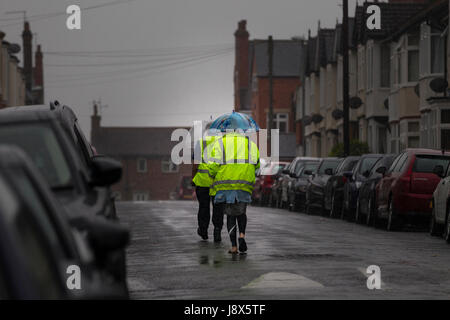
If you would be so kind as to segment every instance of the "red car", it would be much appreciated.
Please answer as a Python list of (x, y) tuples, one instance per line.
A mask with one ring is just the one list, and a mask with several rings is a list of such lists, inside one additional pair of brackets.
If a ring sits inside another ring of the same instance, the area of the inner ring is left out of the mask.
[(441, 171), (442, 168), (447, 168), (450, 163), (450, 152), (443, 152), (435, 150), (425, 149), (408, 149), (396, 157), (390, 168), (381, 167), (377, 169), (378, 173), (383, 174), (383, 177), (376, 187), (376, 199), (378, 210), (376, 217), (377, 222), (380, 218), (387, 220), (387, 230), (391, 231), (401, 227), (404, 222), (413, 217), (421, 217), (429, 219), (431, 216), (431, 210), (430, 203), (432, 195), (441, 179), (436, 172)]
[(181, 179), (179, 187), (177, 187), (177, 198), (180, 200), (196, 200), (195, 189), (192, 185), (192, 180), (191, 176), (182, 176)]
[(260, 169), (258, 180), (259, 190), (258, 188), (259, 197), (258, 197), (261, 205), (267, 205), (269, 202), (269, 198), (272, 191), (272, 187), (274, 182), (278, 178), (281, 173), (283, 169), (288, 163), (286, 162), (270, 162)]

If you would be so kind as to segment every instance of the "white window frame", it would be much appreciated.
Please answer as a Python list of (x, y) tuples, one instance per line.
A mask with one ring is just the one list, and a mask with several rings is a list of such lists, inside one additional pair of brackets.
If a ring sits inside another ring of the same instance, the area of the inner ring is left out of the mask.
[[(161, 161), (161, 172), (164, 173), (178, 173), (179, 171), (179, 166), (175, 164), (170, 160), (172, 159), (165, 159)], [(164, 167), (168, 166), (168, 170)]]
[(133, 194), (132, 198), (134, 202), (144, 202), (149, 200), (149, 193), (144, 191), (136, 191), (138, 192), (133, 192)]
[[(280, 124), (283, 123), (285, 123), (286, 130), (283, 132), (280, 130), (280, 133), (287, 133), (289, 132), (289, 113), (282, 112), (278, 112), (273, 114), (273, 121), (275, 124), (275, 126), (271, 129), (280, 129)], [(267, 113), (267, 127), (270, 127), (268, 126), (269, 122), (269, 116)], [(286, 116), (285, 118), (281, 118), (281, 116)]]

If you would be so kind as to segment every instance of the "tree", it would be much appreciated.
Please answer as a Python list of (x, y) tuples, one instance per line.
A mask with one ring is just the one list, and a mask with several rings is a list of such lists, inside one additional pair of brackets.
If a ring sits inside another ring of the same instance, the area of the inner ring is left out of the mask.
[[(353, 156), (359, 156), (361, 155), (370, 153), (369, 147), (367, 143), (366, 142), (362, 142), (358, 140), (352, 140), (350, 143), (350, 155)], [(331, 157), (345, 157), (344, 148), (344, 143), (340, 143), (335, 146), (334, 146), (329, 155)]]

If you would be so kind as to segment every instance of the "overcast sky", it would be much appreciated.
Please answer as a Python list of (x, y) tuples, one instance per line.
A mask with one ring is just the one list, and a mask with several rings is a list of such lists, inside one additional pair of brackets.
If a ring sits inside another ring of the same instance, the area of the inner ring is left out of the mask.
[[(85, 8), (118, 0), (0, 0), (0, 30), (5, 32), (7, 41), (22, 44), (21, 35), (23, 25), (20, 20), (9, 20), (19, 17), (4, 12), (19, 10), (26, 10), (29, 17), (32, 31), (37, 34), (37, 42), (41, 44), (44, 52), (55, 52), (80, 51), (87, 52), (106, 51), (105, 55), (122, 53), (121, 59), (104, 57), (96, 58), (44, 54), (46, 102), (56, 99), (74, 108), (85, 131), (89, 133), (92, 108), (92, 100), (101, 98), (102, 103), (109, 106), (102, 110), (102, 125), (109, 126), (190, 126), (193, 120), (208, 119), (233, 110), (233, 80), (234, 54), (232, 50), (234, 39), (233, 35), (239, 20), (246, 19), (251, 38), (266, 38), (271, 34), (276, 39), (307, 35), (309, 27), (315, 35), (319, 18), (323, 27), (334, 27), (337, 18), (341, 19), (340, 1), (326, 0), (138, 0), (82, 11), (82, 30), (67, 30), (66, 25), (67, 15), (58, 15), (36, 20), (32, 16), (65, 12), (68, 5), (75, 4)], [(350, 0), (352, 17), (355, 0)], [(151, 54), (151, 58), (141, 56)], [(18, 56), (22, 61), (22, 52)], [(144, 71), (135, 71), (141, 67)]]

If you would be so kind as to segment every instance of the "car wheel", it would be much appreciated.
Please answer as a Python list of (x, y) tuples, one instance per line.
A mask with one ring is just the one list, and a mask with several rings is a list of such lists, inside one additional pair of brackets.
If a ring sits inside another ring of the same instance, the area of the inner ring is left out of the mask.
[(370, 197), (368, 203), (368, 208), (366, 218), (366, 225), (369, 226), (372, 224), (373, 216), (373, 210), (372, 197)]
[(335, 194), (333, 191), (332, 195), (331, 200), (330, 217), (333, 218), (337, 216), (337, 210), (336, 203)]
[(387, 231), (395, 231), (399, 229), (400, 225), (399, 219), (396, 213), (395, 206), (393, 205), (392, 196), (390, 200), (389, 199), (388, 210), (388, 216), (387, 227)]
[(358, 223), (356, 224), (361, 223), (361, 217), (360, 208), (360, 204), (359, 197), (357, 200), (355, 214), (355, 222)]
[(450, 201), (447, 205), (447, 214), (445, 227), (444, 236), (445, 241), (450, 244)]
[(340, 218), (343, 220), (345, 220), (347, 215), (346, 205), (345, 204), (345, 200), (343, 200), (342, 205), (341, 213)]
[(435, 210), (434, 199), (432, 201), (432, 210), (430, 222), (430, 235), (433, 236), (442, 236), (443, 230), (441, 226), (437, 223), (435, 214)]

